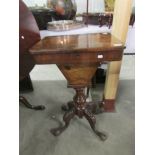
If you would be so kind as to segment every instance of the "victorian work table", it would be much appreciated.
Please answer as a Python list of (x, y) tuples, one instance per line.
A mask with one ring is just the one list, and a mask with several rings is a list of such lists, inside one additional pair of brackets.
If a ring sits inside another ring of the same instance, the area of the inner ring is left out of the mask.
[[(93, 131), (98, 135), (101, 140), (106, 140), (106, 135), (96, 130), (95, 125), (96, 121), (93, 114), (95, 107), (97, 107), (95, 103), (87, 103), (85, 94), (84, 89), (90, 85), (92, 76), (94, 75), (96, 71), (98, 66), (106, 61), (118, 61), (122, 59), (123, 51), (124, 47), (120, 41), (110, 34), (106, 33), (98, 33), (94, 34), (71, 35), (59, 36), (46, 37), (34, 45), (30, 50), (30, 52), (34, 57), (36, 64), (56, 64), (67, 80), (68, 82), (68, 87), (74, 88), (76, 93), (74, 97), (73, 96), (73, 101), (68, 103), (68, 109), (64, 115), (63, 119), (66, 125), (57, 128), (51, 129), (52, 134), (56, 136), (63, 132), (67, 128), (69, 124), (71, 119), (76, 115), (80, 118), (85, 117), (88, 121)], [(99, 103), (101, 108), (103, 108), (104, 102)]]

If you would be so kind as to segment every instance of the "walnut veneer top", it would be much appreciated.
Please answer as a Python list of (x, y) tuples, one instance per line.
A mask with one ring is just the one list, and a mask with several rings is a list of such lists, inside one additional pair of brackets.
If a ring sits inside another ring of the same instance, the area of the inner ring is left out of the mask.
[(74, 35), (56, 36), (51, 36), (43, 38), (42, 40), (37, 43), (29, 50), (31, 54), (36, 55), (49, 54), (66, 53), (77, 53), (94, 52), (92, 53), (99, 52), (109, 51), (114, 50), (112, 51), (123, 50), (124, 48), (124, 47), (120, 41), (110, 34), (97, 33), (95, 34), (90, 34)]

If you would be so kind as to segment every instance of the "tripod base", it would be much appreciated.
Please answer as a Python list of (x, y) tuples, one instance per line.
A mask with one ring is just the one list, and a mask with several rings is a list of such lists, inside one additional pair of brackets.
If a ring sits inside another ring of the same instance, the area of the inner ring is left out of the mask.
[[(63, 105), (62, 108), (62, 109), (66, 111), (66, 112), (63, 117), (63, 120), (65, 124), (56, 128), (51, 129), (51, 133), (55, 136), (59, 136), (69, 125), (72, 118), (76, 115), (80, 118), (81, 118), (85, 117), (89, 123), (93, 131), (100, 139), (100, 140), (105, 141), (107, 139), (107, 135), (104, 133), (97, 130), (95, 126), (96, 122), (95, 116), (92, 114), (97, 112), (96, 109), (97, 109), (96, 105), (97, 104), (87, 103), (85, 102), (82, 107), (80, 104), (80, 106), (76, 104), (77, 100), (79, 101), (79, 98), (84, 101), (85, 101), (84, 88), (77, 88), (79, 89), (74, 89), (76, 90), (76, 94), (74, 98), (74, 101), (68, 103), (68, 106)], [(94, 108), (95, 106), (96, 108)], [(82, 96), (79, 96), (80, 95)], [(99, 111), (98, 112), (99, 114)]]
[[(106, 134), (99, 131), (95, 128), (96, 120), (94, 115), (92, 114), (98, 111), (96, 110), (102, 108), (97, 108), (97, 105), (88, 103), (86, 101), (86, 96), (84, 92), (85, 88), (89, 86), (92, 78), (96, 71), (99, 64), (89, 64), (81, 65), (83, 64), (76, 65), (72, 64), (70, 65), (65, 65), (67, 66), (59, 65), (58, 66), (60, 70), (66, 78), (68, 82), (68, 87), (70, 87), (74, 89), (76, 93), (74, 97), (73, 98), (73, 102), (69, 102), (68, 105), (69, 106), (62, 106), (63, 109), (67, 111), (66, 112), (63, 117), (63, 120), (65, 124), (60, 126), (57, 128), (51, 129), (51, 132), (54, 136), (58, 136), (59, 135), (69, 126), (70, 122), (75, 115), (81, 118), (85, 117), (89, 123), (94, 133), (103, 141), (107, 139), (107, 138)], [(92, 106), (96, 106), (96, 108), (95, 108)]]

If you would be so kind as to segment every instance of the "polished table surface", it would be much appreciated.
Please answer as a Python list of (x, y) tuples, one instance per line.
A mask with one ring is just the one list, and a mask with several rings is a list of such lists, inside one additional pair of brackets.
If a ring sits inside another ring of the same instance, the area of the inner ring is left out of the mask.
[(51, 129), (51, 133), (56, 136), (60, 135), (69, 125), (72, 118), (76, 115), (80, 118), (85, 117), (88, 121), (91, 127), (94, 132), (101, 140), (104, 140), (108, 137), (103, 133), (96, 130), (95, 125), (96, 121), (95, 117), (92, 113), (96, 113), (97, 106), (99, 110), (104, 111), (104, 100), (102, 103), (98, 104), (86, 102), (86, 96), (83, 90), (90, 85), (92, 78), (96, 71), (98, 66), (102, 63), (106, 61), (118, 61), (122, 59), (123, 52), (124, 46), (120, 41), (110, 34), (100, 33), (95, 34), (91, 34), (73, 35), (46, 37), (34, 45), (29, 51), (33, 56), (37, 64), (56, 64), (67, 80), (68, 82), (68, 87), (75, 89), (75, 95), (72, 102), (69, 102), (66, 108), (66, 112), (63, 118), (65, 125), (57, 128)]
[(54, 36), (51, 37), (51, 36), (43, 38), (43, 39), (36, 44), (29, 50), (31, 54), (35, 55), (36, 63), (40, 64), (45, 63), (43, 64), (48, 64), (55, 63), (53, 64), (76, 63), (74, 64), (81, 63), (103, 62), (105, 61), (118, 61), (122, 59), (122, 51), (124, 47), (120, 41), (110, 34), (108, 33), (98, 33), (94, 34), (90, 34), (74, 35)]

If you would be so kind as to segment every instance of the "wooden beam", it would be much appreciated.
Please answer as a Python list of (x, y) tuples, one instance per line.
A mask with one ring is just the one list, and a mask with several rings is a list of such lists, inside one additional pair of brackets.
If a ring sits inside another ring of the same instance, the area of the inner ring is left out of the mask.
[(132, 6), (132, 0), (116, 0), (115, 3), (114, 14), (112, 28), (112, 34), (115, 36), (125, 44), (128, 31), (128, 28), (131, 14)]
[[(117, 38), (124, 44), (125, 44), (128, 30), (129, 22), (131, 13), (132, 5), (132, 0), (116, 0), (115, 3), (113, 20), (112, 29), (112, 34)], [(105, 85), (104, 92), (104, 99), (105, 103), (104, 107), (106, 108), (107, 107), (106, 111), (113, 111), (115, 106), (114, 105), (116, 97), (118, 85), (119, 79), (119, 75), (121, 67), (121, 61), (118, 61), (114, 62), (109, 62), (107, 72)], [(108, 106), (109, 100), (111, 104), (111, 106)]]

